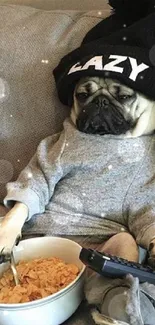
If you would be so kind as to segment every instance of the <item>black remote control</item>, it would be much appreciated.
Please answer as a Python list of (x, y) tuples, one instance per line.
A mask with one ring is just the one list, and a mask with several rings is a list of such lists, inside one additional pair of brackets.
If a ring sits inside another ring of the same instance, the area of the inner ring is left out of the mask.
[(121, 278), (130, 273), (131, 274), (135, 277), (138, 277), (140, 282), (148, 282), (154, 284), (155, 284), (155, 272), (151, 267), (145, 266), (141, 264), (133, 262), (129, 262), (129, 261), (124, 259), (91, 249), (82, 248), (81, 252), (79, 257), (82, 262), (93, 270), (102, 275), (107, 277), (116, 278)]

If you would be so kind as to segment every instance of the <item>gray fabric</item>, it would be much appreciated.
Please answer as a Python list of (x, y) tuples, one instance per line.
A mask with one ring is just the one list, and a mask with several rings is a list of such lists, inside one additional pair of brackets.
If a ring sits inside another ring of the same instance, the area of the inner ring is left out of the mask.
[(5, 183), (16, 179), (20, 171), (25, 167), (35, 151), (37, 146), (42, 139), (61, 130), (62, 126), (62, 122), (69, 112), (67, 108), (60, 104), (56, 94), (55, 85), (52, 73), (53, 68), (57, 65), (61, 57), (79, 45), (86, 32), (101, 20), (107, 13), (98, 14), (98, 11), (89, 12), (69, 11), (46, 11), (22, 6), (4, 5), (0, 5), (0, 107), (0, 201), (1, 204), (6, 193)]
[(36, 153), (26, 168), (22, 172), (16, 182), (12, 182), (7, 185), (8, 190), (8, 194), (4, 201), (6, 206), (12, 206), (16, 200), (25, 203), (29, 209), (29, 220), (35, 212), (35, 214), (41, 214), (39, 221), (35, 223), (34, 230), (39, 228), (46, 233), (56, 235), (100, 235), (105, 240), (109, 236), (128, 229), (134, 236), (138, 244), (147, 248), (154, 235), (155, 227), (154, 217), (155, 215), (155, 207), (154, 196), (155, 184), (154, 180), (155, 148), (154, 135), (144, 136), (137, 138), (129, 139), (125, 139), (120, 136), (107, 135), (103, 136), (86, 134), (78, 131), (70, 119), (68, 117), (64, 123), (64, 129), (61, 133), (48, 137), (40, 143)]
[[(143, 325), (145, 324), (154, 325), (155, 315), (155, 309), (153, 306), (151, 299), (153, 300), (152, 292), (155, 292), (155, 285), (148, 286), (148, 283), (140, 284), (138, 278), (133, 278), (130, 274), (124, 279), (109, 279), (99, 275), (92, 275), (87, 281), (85, 285), (85, 292), (86, 298), (89, 304), (96, 306), (100, 312), (100, 316), (98, 313), (98, 321), (104, 315), (110, 317), (111, 321), (106, 323), (98, 322), (98, 324), (111, 324), (115, 323), (114, 320), (118, 320), (118, 324)], [(94, 317), (94, 311), (92, 315)]]
[(82, 0), (80, 1), (70, 0), (24, 0), (0, 0), (0, 4), (13, 4), (20, 5), (31, 6), (35, 8), (47, 10), (82, 10), (97, 10), (95, 9), (104, 10), (109, 9), (109, 6), (107, 4), (107, 0)]
[(116, 319), (129, 323), (129, 317), (127, 316), (125, 311), (126, 307), (127, 297), (127, 293), (128, 287), (118, 286), (120, 287), (115, 287), (110, 290), (106, 295), (105, 299), (103, 299), (103, 305), (102, 303), (101, 313), (110, 317), (114, 319)]

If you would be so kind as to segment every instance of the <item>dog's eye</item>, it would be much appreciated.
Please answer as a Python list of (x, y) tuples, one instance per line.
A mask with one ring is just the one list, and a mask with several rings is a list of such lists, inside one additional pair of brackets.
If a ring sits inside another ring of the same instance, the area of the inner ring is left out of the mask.
[(129, 95), (119, 95), (119, 99), (121, 100), (125, 100), (131, 98), (131, 96)]
[(80, 92), (82, 93), (76, 93), (76, 98), (80, 101), (85, 101), (88, 97), (89, 96), (88, 93), (84, 92)]

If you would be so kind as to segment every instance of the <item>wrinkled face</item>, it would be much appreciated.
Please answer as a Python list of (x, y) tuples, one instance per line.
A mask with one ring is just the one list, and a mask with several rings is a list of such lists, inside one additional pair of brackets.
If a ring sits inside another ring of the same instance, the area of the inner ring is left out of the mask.
[(100, 77), (87, 77), (81, 79), (76, 86), (74, 93), (74, 103), (72, 108), (71, 115), (72, 120), (79, 130), (86, 133), (103, 135), (106, 134), (112, 134), (117, 135), (124, 134), (135, 127), (139, 118), (146, 108), (147, 108), (149, 100), (144, 96), (122, 84), (118, 81), (112, 79)]

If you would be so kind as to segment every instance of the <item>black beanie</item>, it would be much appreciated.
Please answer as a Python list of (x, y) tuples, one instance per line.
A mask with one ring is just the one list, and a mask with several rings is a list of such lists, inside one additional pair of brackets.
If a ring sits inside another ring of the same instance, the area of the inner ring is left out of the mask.
[(103, 20), (89, 32), (84, 39), (80, 47), (69, 53), (63, 58), (53, 72), (60, 101), (67, 106), (72, 103), (74, 89), (77, 82), (80, 78), (87, 76), (100, 76), (107, 77), (119, 80), (128, 86), (142, 93), (151, 99), (155, 100), (155, 0), (109, 0), (109, 4), (113, 7), (113, 12), (111, 16)]

